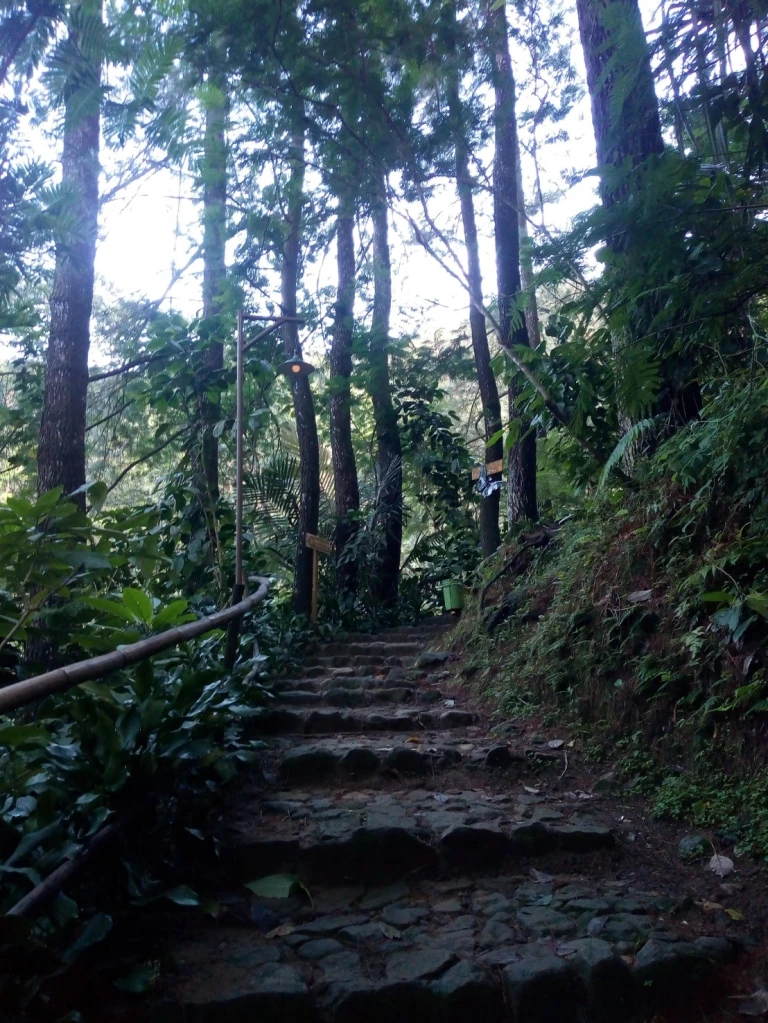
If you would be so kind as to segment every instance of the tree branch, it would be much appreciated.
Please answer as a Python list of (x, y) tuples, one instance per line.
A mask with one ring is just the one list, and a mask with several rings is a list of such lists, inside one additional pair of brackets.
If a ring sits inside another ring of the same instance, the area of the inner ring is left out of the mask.
[(147, 365), (151, 363), (169, 358), (169, 354), (155, 354), (141, 357), (114, 369), (95, 374), (89, 376), (88, 380), (88, 384), (101, 380), (117, 376), (143, 365)]
[(119, 415), (135, 402), (135, 399), (131, 399), (115, 410), (93, 423), (86, 427), (86, 433), (100, 426)]
[(499, 322), (482, 302), (473, 296), (465, 277), (461, 262), (444, 234), (436, 225), (429, 214), (423, 195), (419, 189), (424, 214), (430, 227), (440, 239), (461, 271), (457, 271), (449, 265), (424, 236), (422, 231), (409, 212), (404, 213), (418, 242), (467, 293), (472, 304), (492, 325), (504, 350), (517, 369), (535, 389), (552, 415), (566, 428), (580, 446), (597, 462), (601, 461), (598, 452), (591, 444), (574, 433), (566, 415), (546, 387), (512, 349), (503, 344), (503, 334)]
[(162, 443), (144, 455), (136, 459), (123, 469), (113, 482), (107, 489), (106, 493), (108, 494), (115, 489), (130, 471), (139, 465), (153, 457), (166, 448), (172, 443), (186, 433), (188, 428), (184, 427), (169, 437)]

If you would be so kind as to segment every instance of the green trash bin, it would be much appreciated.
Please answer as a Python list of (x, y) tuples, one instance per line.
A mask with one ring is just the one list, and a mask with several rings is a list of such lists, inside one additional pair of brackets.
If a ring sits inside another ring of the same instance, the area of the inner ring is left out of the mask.
[(457, 580), (450, 579), (442, 581), (442, 588), (444, 603), (446, 611), (453, 613), (459, 613), (464, 607), (464, 588), (462, 583)]

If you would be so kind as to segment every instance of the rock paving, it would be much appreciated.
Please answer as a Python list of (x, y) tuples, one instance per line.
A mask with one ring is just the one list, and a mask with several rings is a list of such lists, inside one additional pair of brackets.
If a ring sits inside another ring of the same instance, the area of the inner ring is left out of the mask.
[[(495, 730), (465, 703), (446, 667), (445, 635), (451, 621), (437, 620), (419, 629), (392, 630), (376, 637), (352, 636), (312, 651), (299, 678), (278, 681), (274, 704), (253, 726), (268, 741), (263, 784), (243, 793), (222, 821), (219, 842), (223, 889), (216, 896), (230, 911), (220, 922), (199, 925), (173, 946), (168, 988), (179, 1018), (194, 1023), (241, 1021), (452, 1023), (472, 1014), (490, 1022), (547, 1023), (556, 1020), (596, 1022), (644, 1020), (736, 958), (742, 945), (737, 934), (712, 927), (705, 934), (685, 894), (637, 885), (630, 846), (605, 800), (587, 793), (542, 789), (536, 781), (555, 756), (544, 743), (526, 739), (511, 725)], [(253, 896), (245, 884), (274, 875), (289, 875), (296, 880), (288, 899)]]

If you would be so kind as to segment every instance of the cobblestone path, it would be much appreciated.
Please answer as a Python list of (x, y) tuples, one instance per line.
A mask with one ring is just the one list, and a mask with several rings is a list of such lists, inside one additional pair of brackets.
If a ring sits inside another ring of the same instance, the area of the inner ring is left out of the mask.
[[(627, 1021), (651, 1018), (659, 1008), (705, 982), (738, 953), (738, 940), (721, 928), (703, 928), (688, 896), (670, 880), (670, 890), (639, 883), (630, 841), (618, 830), (610, 798), (560, 785), (564, 750), (530, 740), (513, 721), (492, 729), (465, 705), (444, 651), (450, 620), (436, 619), (417, 629), (399, 629), (316, 647), (298, 678), (278, 682), (274, 707), (256, 722), (268, 741), (264, 779), (241, 793), (221, 825), (221, 857), (228, 880), (218, 898), (231, 909), (224, 920), (193, 928), (173, 949), (172, 997), (186, 1023), (245, 1021), (264, 1023), (451, 1023), (468, 1019), (522, 1023)], [(289, 899), (254, 895), (244, 885), (280, 873), (298, 878)]]

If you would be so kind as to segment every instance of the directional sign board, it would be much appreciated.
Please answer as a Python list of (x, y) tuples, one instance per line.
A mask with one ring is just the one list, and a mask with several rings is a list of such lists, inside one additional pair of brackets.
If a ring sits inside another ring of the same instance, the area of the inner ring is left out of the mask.
[(318, 615), (319, 575), (318, 554), (321, 553), (327, 555), (331, 554), (333, 550), (333, 542), (313, 534), (305, 533), (305, 546), (312, 550), (312, 585), (311, 608), (311, 621), (316, 623)]
[(333, 550), (333, 542), (313, 534), (307, 533), (305, 536), (305, 543), (306, 547), (324, 554), (330, 554)]
[[(492, 462), (486, 463), (486, 472), (488, 476), (503, 472), (504, 464), (503, 458)], [(480, 479), (481, 467), (477, 466), (472, 469), (472, 479), (475, 480)]]

